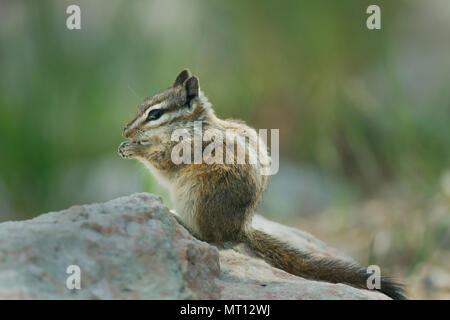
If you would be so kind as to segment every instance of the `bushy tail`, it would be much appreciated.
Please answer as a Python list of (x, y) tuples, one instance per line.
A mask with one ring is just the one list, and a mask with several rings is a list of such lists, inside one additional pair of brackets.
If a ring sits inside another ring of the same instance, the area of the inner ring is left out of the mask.
[[(359, 288), (367, 289), (367, 280), (370, 274), (367, 274), (366, 269), (358, 265), (347, 262), (317, 257), (299, 250), (261, 231), (254, 229), (250, 229), (247, 233), (243, 235), (241, 240), (245, 243), (258, 255), (274, 266), (292, 274), (306, 278), (317, 280), (321, 280), (334, 283), (344, 283)], [(391, 281), (385, 277), (381, 277), (380, 282), (380, 289), (374, 289), (385, 294), (393, 299), (402, 300), (407, 299), (401, 286)]]

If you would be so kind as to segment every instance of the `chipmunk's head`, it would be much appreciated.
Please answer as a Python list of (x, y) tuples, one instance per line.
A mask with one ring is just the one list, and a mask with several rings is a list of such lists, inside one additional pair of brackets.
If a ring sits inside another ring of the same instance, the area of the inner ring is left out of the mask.
[(134, 117), (126, 126), (123, 130), (123, 136), (145, 145), (152, 137), (164, 134), (170, 134), (173, 130), (183, 126), (188, 121), (193, 121), (206, 110), (211, 106), (200, 90), (198, 78), (191, 75), (190, 71), (186, 69), (179, 73), (171, 87), (146, 99), (139, 107)]

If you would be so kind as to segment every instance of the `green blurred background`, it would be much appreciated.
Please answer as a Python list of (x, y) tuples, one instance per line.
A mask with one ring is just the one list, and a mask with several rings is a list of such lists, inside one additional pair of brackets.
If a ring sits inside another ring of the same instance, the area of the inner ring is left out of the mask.
[[(141, 190), (161, 194), (170, 207), (166, 193), (137, 161), (124, 161), (116, 154), (124, 124), (130, 120), (137, 106), (145, 97), (169, 86), (181, 69), (188, 67), (200, 80), (200, 84), (220, 117), (242, 118), (256, 128), (280, 128), (280, 172), (273, 176), (259, 212), (274, 220), (306, 230), (366, 264), (376, 263), (405, 281), (412, 298), (450, 298), (450, 2), (446, 0), (344, 1), (201, 1), (179, 0), (137, 1), (4, 1), (0, 2), (0, 221), (24, 219), (77, 204), (103, 201)], [(381, 6), (382, 30), (366, 29), (366, 9), (371, 3)], [(68, 30), (66, 9), (71, 3), (81, 6), (81, 30)]]

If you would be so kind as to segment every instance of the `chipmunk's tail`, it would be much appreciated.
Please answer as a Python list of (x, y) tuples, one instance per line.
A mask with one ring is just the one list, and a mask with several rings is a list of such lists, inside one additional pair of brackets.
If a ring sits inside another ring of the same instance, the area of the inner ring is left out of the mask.
[[(368, 289), (367, 284), (368, 277), (370, 276), (362, 266), (348, 262), (328, 259), (315, 256), (301, 251), (261, 231), (254, 229), (250, 229), (247, 233), (243, 235), (241, 240), (245, 243), (258, 255), (274, 266), (292, 274), (303, 277), (316, 280), (321, 280), (334, 283), (344, 283), (359, 288)], [(374, 289), (385, 294), (393, 299), (399, 300), (403, 300), (407, 299), (401, 286), (391, 281), (385, 277), (381, 277), (380, 282), (380, 289)]]

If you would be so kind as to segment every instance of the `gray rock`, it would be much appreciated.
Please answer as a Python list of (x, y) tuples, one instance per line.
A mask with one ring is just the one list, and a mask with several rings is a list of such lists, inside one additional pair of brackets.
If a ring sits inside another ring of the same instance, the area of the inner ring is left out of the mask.
[[(239, 245), (234, 249), (220, 249), (196, 239), (178, 224), (172, 213), (163, 204), (160, 197), (146, 193), (140, 193), (99, 204), (75, 206), (63, 211), (48, 213), (27, 221), (0, 223), (0, 299), (306, 299), (384, 299), (388, 297), (376, 292), (356, 289), (349, 286), (309, 280), (294, 276), (273, 267), (253, 255), (245, 245)], [(254, 220), (254, 225), (298, 246), (322, 255), (347, 259), (307, 233), (280, 225), (258, 216)], [(70, 275), (65, 272), (70, 265), (78, 265), (81, 271), (81, 289), (67, 289), (66, 282)]]

